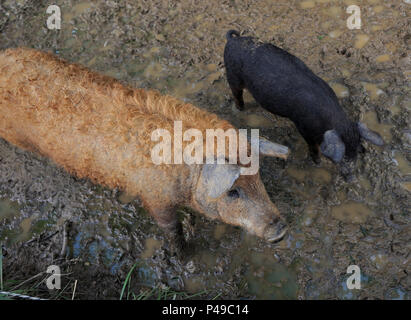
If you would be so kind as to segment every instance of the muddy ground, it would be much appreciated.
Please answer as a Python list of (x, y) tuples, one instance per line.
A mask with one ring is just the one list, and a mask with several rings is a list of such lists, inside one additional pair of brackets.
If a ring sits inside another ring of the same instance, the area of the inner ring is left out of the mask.
[[(70, 298), (77, 279), (75, 299), (118, 299), (127, 274), (134, 264), (128, 298), (151, 296), (147, 292), (153, 288), (159, 292), (185, 292), (198, 298), (317, 299), (410, 299), (410, 247), (411, 132), (410, 125), (410, 31), (408, 1), (359, 0), (205, 1), (82, 1), (60, 0), (52, 2), (60, 6), (63, 20), (60, 31), (46, 29), (48, 1), (20, 0), (1, 0), (0, 5), (0, 48), (26, 46), (49, 51), (137, 87), (155, 88), (218, 114), (241, 128), (259, 128), (262, 134), (291, 148), (292, 154), (288, 161), (265, 159), (261, 162), (261, 175), (270, 196), (290, 225), (289, 235), (279, 243), (269, 244), (223, 223), (209, 221), (193, 212), (181, 210), (187, 237), (196, 250), (182, 262), (171, 256), (162, 233), (137, 201), (132, 201), (124, 194), (72, 177), (46, 159), (18, 149), (0, 138), (0, 239), (3, 243), (3, 277), (8, 289), (28, 279), (22, 287), (35, 287), (31, 293), (44, 298)], [(247, 111), (236, 111), (225, 77), (222, 58), (226, 31), (232, 28), (270, 42), (296, 55), (332, 86), (349, 116), (363, 121), (383, 136), (387, 143), (383, 148), (364, 143), (367, 151), (356, 162), (356, 180), (348, 184), (339, 176), (336, 167), (324, 159), (318, 167), (309, 159), (307, 146), (290, 121), (268, 114), (256, 105), (250, 96), (246, 96)], [(54, 264), (62, 267), (62, 290), (47, 290), (43, 281), (47, 267)], [(356, 3), (361, 9), (362, 25), (360, 30), (348, 30), (346, 7)], [(361, 268), (361, 290), (348, 290), (346, 283), (348, 266), (354, 264)]]

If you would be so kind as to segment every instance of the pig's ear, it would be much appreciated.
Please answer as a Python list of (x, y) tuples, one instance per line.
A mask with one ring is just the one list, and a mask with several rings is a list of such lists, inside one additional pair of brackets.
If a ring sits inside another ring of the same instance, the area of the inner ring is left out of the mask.
[(343, 159), (345, 152), (345, 145), (335, 130), (329, 130), (324, 133), (324, 136), (323, 141), (320, 146), (320, 147), (322, 154), (329, 158), (333, 161), (337, 163), (338, 163)]
[(260, 155), (265, 156), (276, 157), (284, 159), (288, 159), (287, 158), (290, 152), (289, 151), (288, 147), (270, 141), (262, 137), (259, 137), (259, 151)]
[(378, 133), (367, 128), (367, 127), (364, 123), (358, 122), (357, 123), (358, 129), (361, 137), (366, 140), (378, 146), (380, 146), (384, 145), (384, 142), (382, 138)]
[(208, 197), (214, 198), (218, 198), (225, 192), (229, 190), (240, 175), (240, 167), (236, 165), (230, 164), (219, 164), (215, 163), (213, 164), (205, 164), (202, 169), (201, 176), (203, 186)]

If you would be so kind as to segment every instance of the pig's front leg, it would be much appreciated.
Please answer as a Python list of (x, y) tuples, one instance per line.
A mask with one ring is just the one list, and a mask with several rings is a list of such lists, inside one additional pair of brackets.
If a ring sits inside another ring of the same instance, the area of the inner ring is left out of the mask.
[(313, 138), (309, 127), (306, 126), (306, 122), (304, 121), (295, 121), (295, 124), (298, 130), (302, 136), (305, 140), (308, 146), (311, 159), (312, 159), (315, 164), (320, 164), (321, 160), (320, 155), (319, 145), (317, 140)]
[(170, 207), (162, 208), (158, 207), (156, 208), (149, 208), (149, 212), (154, 218), (161, 229), (162, 229), (166, 236), (170, 246), (170, 250), (174, 253), (180, 258), (182, 258), (186, 244), (184, 239), (182, 223), (178, 220), (175, 207)]
[(321, 162), (320, 154), (319, 150), (319, 146), (316, 144), (309, 144), (309, 149), (310, 155), (312, 159), (315, 164), (320, 164)]

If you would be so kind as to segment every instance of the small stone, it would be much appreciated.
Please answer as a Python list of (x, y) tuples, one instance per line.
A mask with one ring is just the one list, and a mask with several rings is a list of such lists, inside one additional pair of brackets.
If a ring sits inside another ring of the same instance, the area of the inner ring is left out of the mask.
[(158, 41), (165, 41), (165, 37), (161, 34), (157, 34), (155, 37)]
[(195, 272), (196, 268), (194, 262), (191, 260), (186, 264), (186, 268), (188, 272), (193, 273)]

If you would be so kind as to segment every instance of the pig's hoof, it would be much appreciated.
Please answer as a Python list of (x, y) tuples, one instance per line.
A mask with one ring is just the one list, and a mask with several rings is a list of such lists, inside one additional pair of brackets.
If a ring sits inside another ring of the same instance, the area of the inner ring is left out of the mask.
[(351, 183), (352, 183), (356, 181), (357, 180), (355, 174), (350, 173), (348, 174), (342, 174), (343, 178), (346, 181), (344, 182)]
[(320, 156), (310, 155), (311, 156), (306, 158), (308, 162), (311, 162), (311, 160), (313, 164), (317, 166), (321, 164), (321, 160)]
[(170, 255), (172, 256), (176, 256), (179, 261), (184, 261), (184, 259), (188, 256), (189, 250), (189, 246), (187, 242), (182, 237), (178, 239), (174, 239), (170, 241), (170, 247), (169, 245), (170, 251)]
[(314, 164), (319, 165), (321, 164), (321, 160), (319, 156), (317, 155), (315, 156), (311, 156), (311, 158), (314, 163)]

